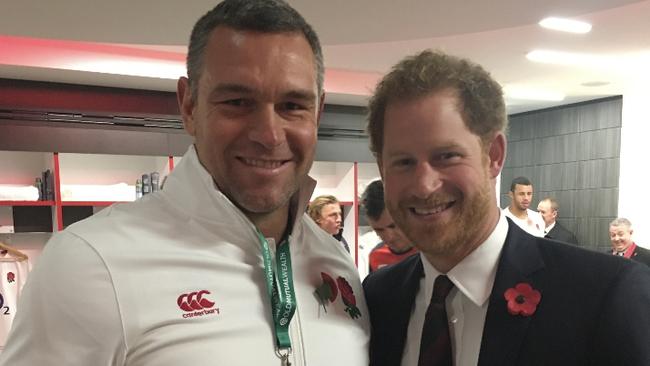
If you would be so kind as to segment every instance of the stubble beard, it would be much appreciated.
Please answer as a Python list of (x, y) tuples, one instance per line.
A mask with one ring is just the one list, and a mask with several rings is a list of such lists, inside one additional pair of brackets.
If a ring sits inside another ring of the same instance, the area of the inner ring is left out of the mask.
[(455, 203), (462, 205), (458, 208), (453, 207), (450, 209), (458, 209), (457, 214), (450, 220), (443, 222), (437, 222), (424, 225), (412, 222), (409, 218), (411, 214), (408, 208), (401, 205), (389, 205), (389, 210), (395, 221), (405, 234), (419, 250), (428, 255), (436, 257), (455, 258), (461, 259), (468, 254), (480, 244), (477, 240), (482, 236), (480, 232), (483, 228), (482, 222), (489, 214), (490, 209), (494, 209), (490, 203), (491, 189), (487, 177), (485, 182), (481, 184), (483, 188), (470, 198), (463, 197), (462, 201)]
[[(266, 194), (258, 192), (259, 188), (250, 191), (243, 188), (244, 183), (232, 178), (232, 171), (228, 169), (225, 173), (223, 185), (219, 183), (215, 177), (220, 175), (211, 172), (213, 181), (220, 191), (236, 206), (246, 215), (250, 217), (251, 215), (262, 216), (272, 214), (284, 207), (288, 206), (292, 197), (300, 188), (308, 174), (311, 163), (306, 168), (301, 171), (295, 171), (293, 175), (289, 178), (280, 183), (275, 183), (261, 182), (264, 184), (281, 184), (280, 188), (274, 189)], [(216, 172), (219, 169), (212, 169)]]
[(518, 204), (518, 207), (520, 211), (524, 211), (527, 212), (527, 209), (531, 206), (529, 205), (527, 206), (523, 204)]
[(283, 185), (278, 194), (266, 195), (256, 194), (240, 190), (234, 190), (227, 194), (228, 198), (245, 213), (260, 215), (273, 213), (279, 209), (288, 205), (291, 198), (299, 189), (299, 184), (297, 179), (293, 179)]

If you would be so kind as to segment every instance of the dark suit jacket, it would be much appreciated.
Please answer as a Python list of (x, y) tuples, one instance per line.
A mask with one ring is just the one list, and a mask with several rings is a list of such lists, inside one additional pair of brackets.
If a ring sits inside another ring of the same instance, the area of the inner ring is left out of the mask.
[[(635, 249), (630, 258), (631, 259), (637, 261), (646, 265), (650, 267), (650, 250), (640, 247), (637, 245)], [(612, 250), (611, 249), (607, 251), (607, 253), (612, 254)]]
[[(509, 220), (509, 229), (498, 266), (494, 285), (489, 302), (479, 358), (479, 366), (592, 365), (612, 366), (633, 365), (650, 365), (650, 269), (635, 262), (529, 235)], [(400, 365), (410, 317), (423, 269), (419, 254), (402, 262), (372, 273), (363, 282), (371, 319), (370, 366)], [(508, 314), (504, 291), (523, 281), (541, 292), (542, 297), (535, 313), (529, 317)]]
[(574, 234), (560, 224), (557, 220), (554, 226), (545, 236), (545, 238), (551, 239), (563, 242), (577, 245), (578, 242)]
[(650, 250), (637, 246), (631, 257), (631, 259), (632, 259), (645, 264), (650, 267)]

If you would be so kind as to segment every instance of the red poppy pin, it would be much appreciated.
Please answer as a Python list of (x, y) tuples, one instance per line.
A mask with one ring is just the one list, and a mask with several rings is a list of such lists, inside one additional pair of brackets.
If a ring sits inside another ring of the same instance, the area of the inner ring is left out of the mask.
[(351, 317), (351, 318), (355, 319), (361, 316), (360, 310), (356, 306), (356, 299), (353, 292), (352, 288), (345, 278), (339, 276), (337, 279), (338, 288), (339, 288), (343, 302), (347, 306), (345, 310)]
[(336, 300), (338, 293), (337, 285), (333, 278), (327, 273), (321, 272), (322, 284), (315, 290), (315, 294), (326, 313), (327, 312), (326, 305), (330, 302), (332, 302)]
[(537, 305), (541, 302), (541, 293), (537, 290), (533, 289), (531, 285), (527, 283), (518, 283), (514, 288), (510, 288), (505, 291), (504, 296), (507, 302), (508, 312), (513, 315), (531, 316), (535, 313)]

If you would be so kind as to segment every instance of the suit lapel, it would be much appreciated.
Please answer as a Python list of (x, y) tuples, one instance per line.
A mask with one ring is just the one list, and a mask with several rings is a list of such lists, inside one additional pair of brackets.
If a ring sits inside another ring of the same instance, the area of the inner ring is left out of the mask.
[(491, 294), (482, 338), (481, 349), (479, 357), (479, 366), (496, 365), (505, 366), (516, 365), (520, 349), (528, 328), (531, 318), (508, 313), (504, 294), (506, 290), (521, 282), (526, 282), (536, 289), (541, 289), (543, 284), (532, 280), (531, 275), (545, 266), (537, 247), (536, 239), (526, 233), (508, 219), (509, 227), (508, 234), (500, 258), (494, 285)]
[(394, 342), (394, 351), (388, 354), (391, 359), (386, 365), (400, 365), (404, 350), (404, 346), (407, 335), (408, 326), (410, 319), (416, 295), (419, 288), (420, 279), (423, 275), (423, 268), (420, 255), (415, 255), (405, 260), (406, 269), (401, 280), (396, 282), (396, 286), (393, 291), (394, 309), (392, 320), (391, 332), (393, 332), (392, 338)]
[(557, 221), (555, 225), (545, 236), (545, 237), (551, 239), (555, 239), (558, 229), (558, 225)]

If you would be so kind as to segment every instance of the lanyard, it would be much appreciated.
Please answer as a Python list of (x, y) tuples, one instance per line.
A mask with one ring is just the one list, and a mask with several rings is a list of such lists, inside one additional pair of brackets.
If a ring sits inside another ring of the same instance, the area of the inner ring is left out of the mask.
[[(286, 240), (276, 247), (276, 266), (275, 271), (271, 257), (271, 252), (268, 242), (258, 229), (257, 234), (262, 248), (265, 276), (268, 294), (271, 300), (272, 308), (272, 315), (274, 322), (274, 328), (276, 339), (276, 343), (278, 350), (283, 350), (290, 351), (291, 347), (291, 343), (289, 335), (289, 324), (296, 308), (296, 298), (293, 283), (289, 241)], [(278, 353), (283, 359), (286, 354)], [(278, 277), (276, 282), (276, 272)]]

